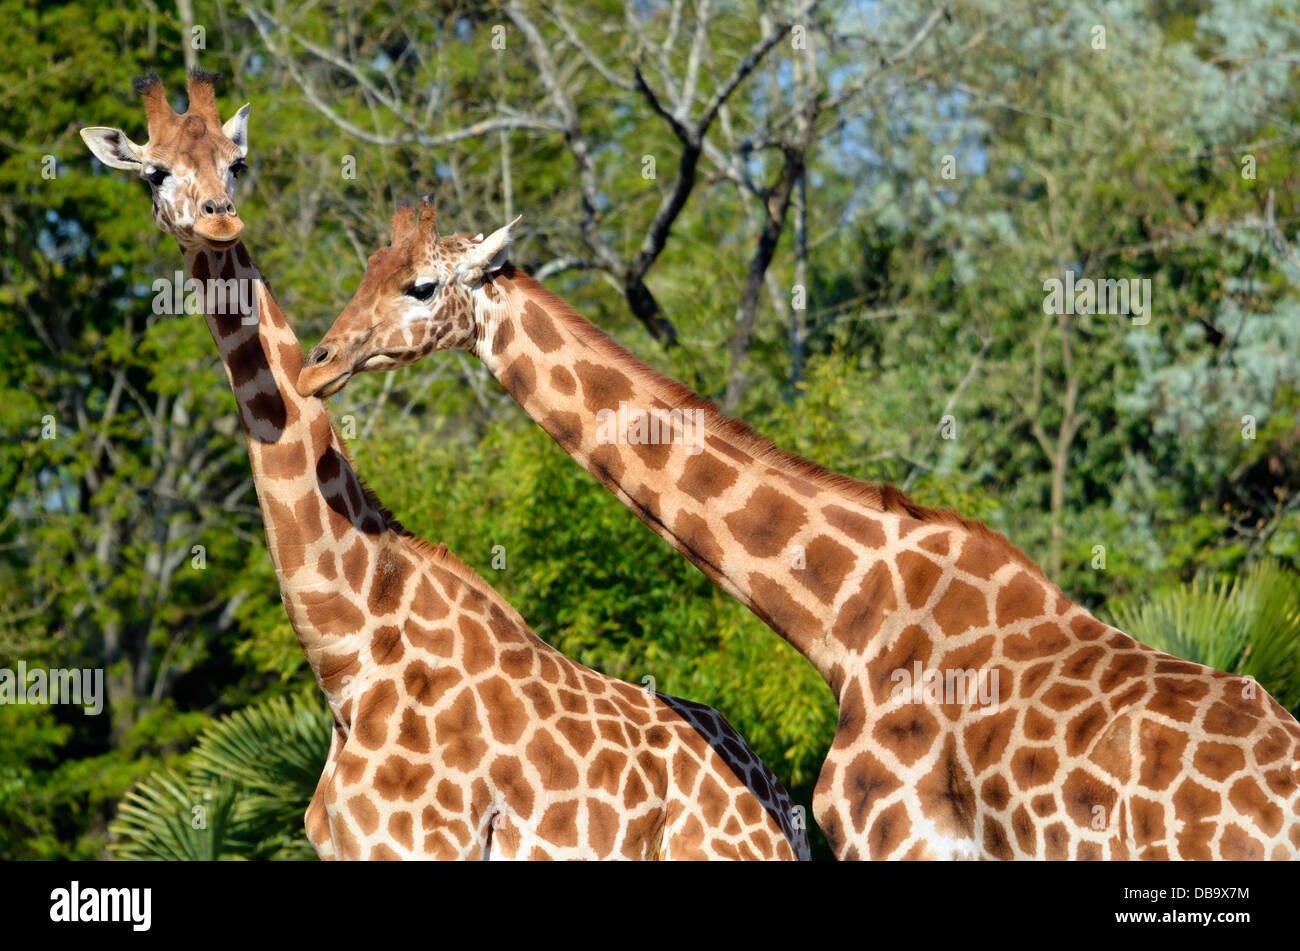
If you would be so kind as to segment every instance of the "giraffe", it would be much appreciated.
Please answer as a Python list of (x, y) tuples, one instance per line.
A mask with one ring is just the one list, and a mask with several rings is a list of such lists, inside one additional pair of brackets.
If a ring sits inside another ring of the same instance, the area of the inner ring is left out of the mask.
[[(779, 449), (677, 383), (649, 368), (507, 261), (512, 223), (489, 236), (437, 235), (433, 228), (400, 235), (374, 256), (352, 299), (308, 358), (297, 383), (300, 393), (330, 396), (356, 372), (402, 367), (437, 349), (459, 347), (475, 355), (556, 442), (659, 535), (802, 653), (827, 681), (839, 706), (838, 728), (817, 782), (813, 812), (838, 858), (1277, 859), (1300, 856), (1300, 725), (1254, 682), (1157, 652), (1098, 620), (1066, 597), (1024, 553), (979, 521), (917, 505), (892, 486), (863, 484)], [(433, 201), (426, 195), (420, 215), (434, 217)]]
[(474, 858), (807, 859), (803, 822), (778, 781), (715, 709), (632, 686), (577, 664), (539, 639), (506, 600), (450, 552), (407, 533), (358, 478), (321, 400), (298, 396), (293, 385), (302, 366), (302, 347), (246, 249), (230, 186), (247, 153), (247, 104), (223, 125), (215, 106), (214, 74), (199, 70), (189, 74), (187, 113), (175, 115), (155, 74), (135, 81), (148, 115), (148, 143), (136, 146), (118, 129), (88, 128), (81, 135), (106, 165), (136, 172), (150, 184), (156, 224), (177, 239), (191, 279), (233, 281), (252, 292), (206, 296), (205, 317), (237, 400), (268, 544), (289, 619), (334, 718), (328, 761), (305, 816), (306, 834), (322, 859)]

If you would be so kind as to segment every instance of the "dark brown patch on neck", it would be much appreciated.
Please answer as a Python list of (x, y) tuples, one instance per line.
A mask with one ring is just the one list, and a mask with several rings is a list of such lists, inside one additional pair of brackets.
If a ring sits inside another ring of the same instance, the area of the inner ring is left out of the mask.
[(563, 339), (557, 330), (551, 317), (540, 307), (532, 301), (526, 301), (521, 319), (522, 327), (534, 344), (544, 353), (551, 353), (563, 346)]

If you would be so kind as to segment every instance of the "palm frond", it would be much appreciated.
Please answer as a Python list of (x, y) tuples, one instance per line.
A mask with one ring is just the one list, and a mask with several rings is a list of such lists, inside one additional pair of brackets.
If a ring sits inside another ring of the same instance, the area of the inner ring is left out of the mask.
[[(211, 859), (218, 858), (313, 858), (315, 854), (304, 836), (303, 816), (321, 775), (333, 725), (318, 700), (276, 698), (233, 713), (208, 727), (184, 759), (181, 773), (166, 771), (151, 774), (132, 788), (119, 806), (118, 817), (111, 828), (117, 841), (114, 850), (121, 858)], [(195, 805), (203, 806), (206, 828), (192, 828)]]
[(1284, 707), (1293, 711), (1300, 707), (1300, 576), (1274, 560), (1260, 562), (1230, 582), (1199, 579), (1137, 599), (1119, 601), (1109, 607), (1117, 626), (1142, 642), (1173, 655), (1233, 673), (1252, 677)]
[(190, 756), (196, 774), (233, 780), (250, 796), (274, 802), (306, 802), (313, 794), (321, 773), (330, 740), (331, 722), (319, 705), (296, 698), (291, 701), (279, 697), (233, 713), (219, 721), (203, 733)]
[(110, 829), (116, 841), (110, 848), (119, 858), (135, 860), (209, 861), (237, 857), (240, 850), (233, 829), (232, 817), (239, 795), (237, 787), (229, 783), (199, 783), (167, 770), (151, 774), (128, 791), (118, 808), (118, 814)]

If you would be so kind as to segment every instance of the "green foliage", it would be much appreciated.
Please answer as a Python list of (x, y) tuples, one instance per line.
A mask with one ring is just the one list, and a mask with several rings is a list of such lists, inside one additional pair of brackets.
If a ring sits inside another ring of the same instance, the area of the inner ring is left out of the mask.
[[(758, 315), (740, 416), (783, 446), (853, 477), (905, 483), (917, 501), (983, 518), (1044, 565), (1070, 596), (1093, 608), (1208, 576), (1180, 607), (1127, 609), (1151, 630), (1199, 631), (1184, 645), (1254, 675), (1293, 709), (1296, 631), (1255, 563), (1300, 564), (1300, 290), (1290, 238), (1297, 226), (1297, 0), (1209, 0), (1187, 5), (960, 0), (910, 61), (903, 61), (818, 127), (808, 175), (807, 355), (796, 380), (786, 297), (797, 280), (789, 233), (781, 239)], [(145, 118), (129, 78), (155, 68), (179, 102), (185, 38), (173, 4), (0, 3), (0, 309), (0, 664), (103, 667), (110, 703), (100, 718), (60, 708), (0, 707), (0, 858), (103, 858), (119, 801), (123, 855), (306, 855), (300, 821), (329, 738), (298, 700), (317, 691), (279, 600), (232, 397), (201, 321), (151, 313), (152, 281), (173, 276), (181, 258), (150, 220), (144, 186), (93, 161), (76, 133), (87, 125), (116, 125), (142, 140)], [(248, 6), (195, 2), (194, 17), (209, 30), (202, 65), (224, 72), (222, 112), (252, 102), (250, 170), (236, 192), (253, 254), (307, 345), (331, 323), (384, 236), (393, 202), (434, 190), (444, 230), (487, 231), (523, 211), (526, 234), (513, 253), (530, 270), (559, 257), (585, 257), (586, 200), (561, 132), (521, 129), (424, 149), (366, 91), (377, 88), (408, 118), (436, 91), (426, 133), (462, 127), (497, 112), (532, 116), (545, 96), (515, 34), (505, 56), (490, 47), (495, 8), (341, 0), (273, 9), (297, 40), (254, 20)], [(593, 668), (719, 707), (806, 806), (836, 720), (828, 690), (799, 656), (676, 555), (550, 442), (468, 357), (441, 354), (399, 373), (357, 379), (331, 405), (357, 422), (357, 468), (412, 531), (446, 544), (500, 590), (547, 640)], [(726, 390), (736, 309), (760, 213), (706, 154), (698, 182), (647, 281), (682, 342), (664, 351), (633, 320), (617, 285), (588, 271), (564, 271), (546, 282), (640, 357), (712, 398)], [(658, 115), (584, 63), (543, 7), (534, 6), (590, 139), (602, 239), (630, 256), (669, 188), (681, 148)], [(919, 16), (914, 5), (841, 1), (819, 14), (844, 41), (815, 47), (831, 87), (861, 62), (901, 48)], [(1043, 313), (1043, 281), (1064, 272), (1152, 281), (1150, 324), (1100, 314), (1059, 323)], [(717, 4), (699, 75), (702, 98), (754, 40), (762, 4)], [(637, 52), (621, 4), (600, 0), (573, 8), (572, 24), (590, 50), (617, 71)], [(783, 43), (762, 81), (745, 84), (726, 112), (737, 142), (787, 91), (791, 64)], [(772, 152), (745, 152), (746, 173), (769, 181)], [(339, 129), (303, 91), (310, 87), (365, 138)], [(309, 53), (305, 43), (360, 64), (354, 76)], [(182, 804), (210, 806), (207, 830), (193, 830)], [(644, 155), (657, 157), (658, 177), (641, 176)], [(1095, 25), (1107, 27), (1105, 50), (1090, 45)]]
[(1231, 580), (1197, 580), (1144, 597), (1117, 602), (1110, 607), (1118, 626), (1142, 642), (1173, 655), (1232, 673), (1252, 677), (1283, 706), (1295, 712), (1300, 704), (1300, 575), (1271, 559), (1255, 565)]
[(6, 818), (0, 825), (0, 853), (9, 856), (26, 856), (36, 858), (53, 858), (59, 855), (58, 817), (67, 800), (51, 802), (59, 793), (43, 782), (39, 770), (50, 766), (73, 732), (73, 727), (55, 722), (49, 707), (35, 707), (0, 705), (0, 814)]
[(237, 844), (232, 835), (232, 813), (239, 792), (233, 785), (223, 783), (205, 788), (168, 771), (152, 774), (126, 792), (118, 808), (118, 817), (112, 830), (122, 841), (115, 851), (120, 858), (136, 860), (155, 859), (181, 861), (213, 861), (237, 855)]
[(236, 824), (262, 856), (279, 857), (306, 857), (314, 854), (302, 836), (303, 814), (319, 782), (330, 741), (332, 721), (319, 697), (313, 695), (310, 700), (276, 698), (235, 712), (215, 724), (202, 735), (189, 757), (196, 777), (215, 783), (227, 780), (237, 788)]
[(214, 860), (234, 858), (265, 859), (308, 859), (316, 856), (303, 834), (303, 818), (324, 767), (332, 723), (319, 700), (276, 698), (241, 709), (212, 724), (200, 737), (195, 748), (173, 769), (151, 773), (125, 794), (110, 832), (116, 837), (113, 853), (124, 859)]

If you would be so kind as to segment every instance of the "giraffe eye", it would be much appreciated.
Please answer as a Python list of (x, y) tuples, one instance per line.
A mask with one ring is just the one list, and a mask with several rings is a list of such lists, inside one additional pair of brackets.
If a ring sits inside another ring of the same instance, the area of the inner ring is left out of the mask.
[(436, 291), (438, 287), (438, 282), (424, 282), (413, 285), (404, 292), (406, 296), (409, 296), (421, 301), (426, 301), (430, 299)]
[(165, 169), (159, 168), (155, 168), (145, 174), (146, 179), (152, 185), (156, 187), (160, 186), (170, 173)]
[(243, 160), (237, 160), (229, 166), (229, 171), (236, 179), (249, 168)]

